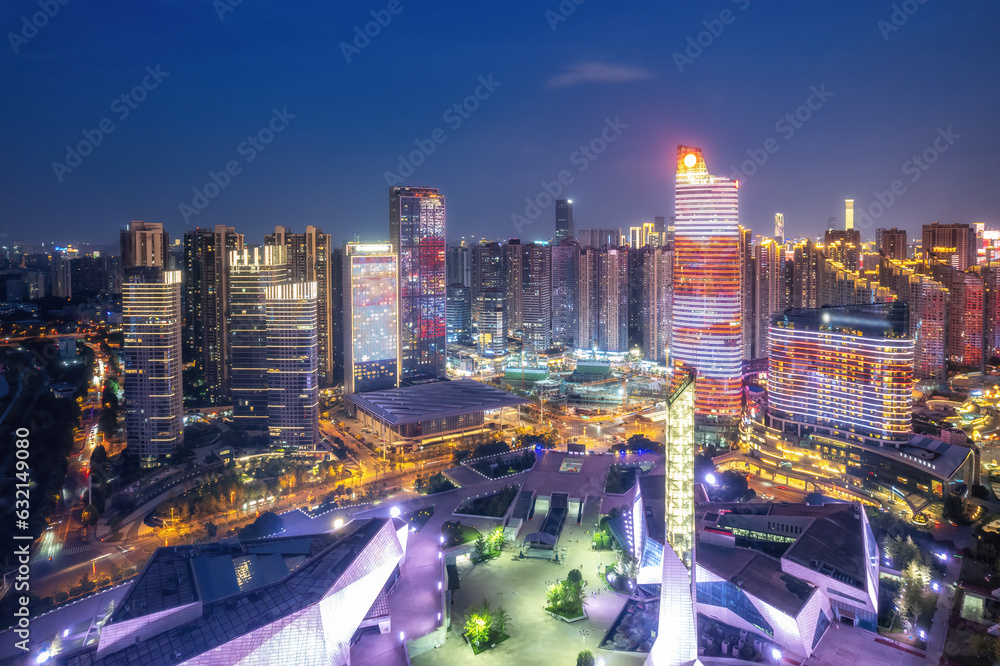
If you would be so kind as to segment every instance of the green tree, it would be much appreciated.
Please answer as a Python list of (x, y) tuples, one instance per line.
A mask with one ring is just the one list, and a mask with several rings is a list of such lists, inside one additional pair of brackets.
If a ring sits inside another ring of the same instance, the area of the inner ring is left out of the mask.
[(470, 607), (465, 625), (465, 630), (467, 635), (474, 646), (479, 647), (481, 644), (489, 639), (493, 623), (493, 616), (490, 610), (489, 601), (484, 598), (482, 604)]
[(83, 510), (81, 514), (81, 523), (86, 526), (91, 526), (97, 523), (99, 515), (97, 508), (93, 505), (87, 505)]
[(487, 559), (490, 553), (490, 549), (485, 536), (481, 534), (476, 538), (475, 544), (476, 558), (481, 561)]
[(573, 569), (568, 572), (567, 581), (576, 584), (580, 584), (583, 579), (582, 574), (579, 569)]
[(577, 657), (576, 666), (594, 666), (596, 662), (595, 663), (595, 658), (591, 651), (586, 649), (579, 652)]
[(501, 606), (493, 613), (493, 623), (499, 638), (506, 634), (507, 628), (512, 618), (507, 610)]

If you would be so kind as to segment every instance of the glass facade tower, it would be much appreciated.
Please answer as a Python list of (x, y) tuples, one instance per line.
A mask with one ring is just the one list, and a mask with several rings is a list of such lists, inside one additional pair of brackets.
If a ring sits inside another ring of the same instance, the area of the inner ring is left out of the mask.
[(345, 250), (344, 265), (345, 393), (360, 393), (397, 387), (399, 383), (400, 355), (399, 338), (399, 278), (397, 257), (390, 244), (348, 244)]

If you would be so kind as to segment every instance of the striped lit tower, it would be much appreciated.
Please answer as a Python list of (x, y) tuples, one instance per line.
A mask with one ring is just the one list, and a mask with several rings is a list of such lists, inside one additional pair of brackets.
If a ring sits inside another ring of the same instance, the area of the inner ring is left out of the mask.
[(318, 422), (319, 414), (318, 381), (317, 282), (281, 283), (265, 288), (265, 310), (267, 325), (268, 424), (270, 445), (287, 449), (315, 449), (318, 443)]
[(359, 393), (395, 388), (399, 385), (400, 374), (398, 255), (394, 252), (391, 244), (349, 244), (344, 247), (344, 319), (345, 341), (344, 394)]
[(877, 446), (905, 444), (911, 437), (911, 412), (914, 357), (914, 341), (907, 334), (909, 312), (906, 304), (897, 301), (889, 303), (791, 310), (772, 316), (769, 337), (770, 350), (768, 383), (769, 411), (772, 427), (797, 437), (834, 436)]
[(138, 457), (142, 466), (151, 466), (168, 461), (176, 448), (183, 444), (182, 368), (181, 347), (181, 271), (165, 271), (159, 266), (140, 267), (127, 269), (123, 283), (123, 364), (125, 411), (125, 426), (128, 454)]
[(741, 358), (742, 354), (740, 248), (737, 184), (734, 180), (709, 174), (701, 149), (678, 146), (675, 200), (675, 247), (673, 313), (671, 351), (674, 359), (697, 370), (695, 393), (695, 438), (698, 445), (726, 445), (736, 440), (741, 407)]

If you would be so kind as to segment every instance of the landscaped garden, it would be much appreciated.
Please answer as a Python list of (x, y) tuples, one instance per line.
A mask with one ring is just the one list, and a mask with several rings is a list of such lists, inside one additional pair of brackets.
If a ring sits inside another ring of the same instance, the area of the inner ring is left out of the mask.
[(495, 493), (481, 497), (468, 499), (460, 504), (454, 513), (499, 518), (504, 516), (511, 503), (518, 493), (519, 485), (509, 485)]
[(475, 557), (476, 561), (484, 561), (499, 556), (501, 552), (504, 541), (504, 531), (502, 526), (496, 526), (484, 535), (480, 534), (476, 539), (476, 548)]
[(489, 601), (484, 598), (481, 604), (469, 607), (464, 629), (464, 636), (469, 642), (476, 655), (495, 646), (509, 637), (507, 631), (511, 618), (507, 610), (499, 605), (495, 610), (491, 609)]
[(425, 479), (419, 475), (414, 482), (414, 487), (417, 492), (425, 494), (434, 494), (448, 491), (457, 488), (455, 484), (441, 473), (437, 473)]
[(406, 514), (404, 518), (415, 532), (419, 532), (427, 522), (434, 515), (434, 505)]
[(460, 520), (455, 522), (447, 521), (442, 524), (442, 543), (445, 548), (449, 548), (463, 544), (476, 541), (482, 534), (473, 526), (463, 525)]
[(494, 479), (528, 470), (534, 465), (537, 456), (533, 450), (528, 450), (513, 454), (503, 454), (478, 460), (469, 466), (485, 476)]
[(549, 586), (546, 593), (547, 603), (545, 610), (570, 620), (576, 619), (584, 616), (584, 607), (587, 602), (583, 590), (586, 586), (581, 573), (577, 568), (569, 571), (566, 579)]

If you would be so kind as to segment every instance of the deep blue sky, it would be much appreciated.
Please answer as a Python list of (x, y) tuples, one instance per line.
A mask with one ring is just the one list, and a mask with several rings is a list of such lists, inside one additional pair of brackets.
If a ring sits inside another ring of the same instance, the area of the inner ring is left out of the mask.
[[(785, 213), (786, 236), (818, 235), (832, 215), (843, 225), (843, 198), (854, 197), (860, 210), (899, 178), (907, 189), (873, 226), (903, 226), (912, 233), (929, 220), (998, 224), (1000, 191), (996, 184), (1000, 63), (996, 42), (1000, 3), (908, 2), (919, 9), (885, 39), (878, 21), (892, 21), (893, 2), (766, 2), (756, 0), (679, 2), (584, 2), (553, 30), (545, 11), (558, 11), (559, 2), (409, 2), (349, 64), (339, 47), (388, 2), (270, 3), (252, 0), (219, 17), (211, 2), (69, 2), (15, 53), (10, 34), (22, 31), (22, 18), (39, 11), (37, 2), (0, 4), (0, 137), (0, 231), (30, 241), (115, 243), (118, 229), (132, 218), (164, 223), (174, 238), (190, 227), (232, 224), (253, 243), (279, 223), (300, 231), (307, 223), (322, 226), (339, 240), (387, 238), (388, 198), (384, 173), (439, 127), (447, 137), (405, 183), (440, 187), (448, 200), (449, 239), (465, 234), (540, 239), (553, 235), (554, 206), (546, 207), (536, 223), (518, 232), (510, 218), (562, 170), (570, 170), (578, 228), (626, 226), (673, 212), (674, 147), (679, 143), (703, 147), (710, 171), (726, 176), (772, 136), (780, 149), (740, 185), (741, 221), (759, 234), (770, 234), (774, 211)], [(186, 224), (178, 207), (232, 159), (242, 170), (201, 213)], [(60, 183), (51, 164), (108, 117), (116, 128)], [(680, 73), (672, 56), (728, 8), (736, 18)], [(570, 159), (579, 146), (599, 136), (607, 117), (629, 125), (582, 174)], [(296, 115), (252, 163), (237, 151), (240, 143), (269, 123), (274, 107)], [(156, 66), (169, 75), (123, 121), (111, 104)], [(825, 86), (832, 95), (791, 138), (774, 123), (807, 101), (811, 87)], [(490, 76), (501, 85), (455, 130), (442, 115)], [(940, 129), (961, 135), (915, 183), (903, 163), (932, 145)]]

